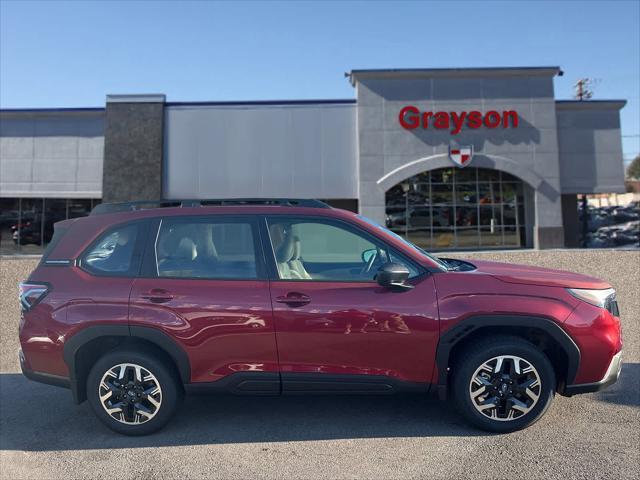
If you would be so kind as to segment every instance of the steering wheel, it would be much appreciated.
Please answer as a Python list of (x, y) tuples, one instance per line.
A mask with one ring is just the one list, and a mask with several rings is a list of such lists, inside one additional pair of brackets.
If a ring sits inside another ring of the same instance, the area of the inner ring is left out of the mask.
[(370, 257), (366, 264), (361, 270), (360, 275), (362, 276), (366, 274), (369, 274), (379, 255), (379, 253), (378, 249), (376, 249), (374, 254)]

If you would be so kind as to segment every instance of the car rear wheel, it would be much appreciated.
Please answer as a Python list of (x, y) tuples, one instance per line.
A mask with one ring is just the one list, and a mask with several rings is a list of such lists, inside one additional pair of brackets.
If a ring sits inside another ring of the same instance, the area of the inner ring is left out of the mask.
[(460, 412), (474, 425), (485, 430), (504, 433), (522, 429), (532, 424), (540, 418), (551, 404), (556, 388), (556, 382), (554, 370), (547, 356), (534, 345), (521, 338), (504, 336), (480, 340), (462, 353), (454, 367), (452, 386), (455, 404)]
[(96, 415), (106, 426), (119, 433), (127, 435), (144, 435), (152, 433), (163, 427), (174, 414), (182, 397), (182, 390), (170, 365), (151, 353), (126, 349), (119, 349), (108, 353), (99, 359), (90, 371), (87, 381), (87, 398)]

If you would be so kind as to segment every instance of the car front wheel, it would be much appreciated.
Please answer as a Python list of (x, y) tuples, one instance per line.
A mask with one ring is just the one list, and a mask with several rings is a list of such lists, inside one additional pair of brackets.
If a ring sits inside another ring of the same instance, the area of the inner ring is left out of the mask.
[(522, 429), (532, 424), (540, 418), (551, 404), (556, 388), (555, 372), (547, 356), (534, 345), (521, 338), (507, 336), (482, 339), (463, 352), (454, 367), (452, 386), (456, 407), (474, 425), (485, 430), (504, 433)]
[(107, 353), (99, 359), (90, 371), (87, 381), (87, 398), (96, 415), (106, 426), (119, 433), (127, 435), (144, 435), (152, 433), (163, 427), (173, 415), (182, 397), (182, 390), (170, 366), (165, 362), (151, 353), (122, 349)]

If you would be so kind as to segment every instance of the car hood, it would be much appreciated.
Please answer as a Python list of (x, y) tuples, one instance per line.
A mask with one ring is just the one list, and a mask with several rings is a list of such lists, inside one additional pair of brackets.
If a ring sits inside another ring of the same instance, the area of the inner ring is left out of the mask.
[(522, 265), (485, 261), (478, 261), (471, 261), (477, 268), (476, 272), (488, 274), (502, 281), (510, 283), (562, 287), (568, 288), (601, 289), (611, 288), (611, 285), (604, 281), (590, 276), (559, 270)]

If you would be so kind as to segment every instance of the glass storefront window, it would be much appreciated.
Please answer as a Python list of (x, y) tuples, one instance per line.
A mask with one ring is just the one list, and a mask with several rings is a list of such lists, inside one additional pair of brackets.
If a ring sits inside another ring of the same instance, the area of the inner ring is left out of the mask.
[(451, 229), (433, 228), (433, 239), (431, 248), (439, 250), (442, 249), (449, 249), (455, 247), (455, 237)]
[(412, 227), (430, 227), (432, 223), (431, 212), (431, 207), (427, 206), (416, 206), (410, 209), (409, 226)]
[(504, 246), (510, 246), (515, 247), (520, 246), (521, 240), (520, 235), (521, 237), (521, 228), (511, 227), (505, 227), (504, 232)]
[(452, 183), (454, 175), (454, 168), (445, 168), (443, 169), (439, 169), (431, 171), (431, 183)]
[(416, 182), (420, 183), (424, 183), (428, 184), (430, 181), (430, 173), (428, 170), (427, 172), (423, 172), (412, 177)]
[(46, 234), (46, 224), (43, 217), (43, 199), (39, 198), (34, 199), (30, 198), (20, 200), (20, 214), (19, 221), (12, 227), (14, 244), (17, 245), (21, 253), (28, 254), (37, 254), (42, 252), (43, 246), (43, 239)]
[(503, 246), (502, 232), (501, 229), (494, 227), (495, 228), (487, 227), (481, 227), (480, 232), (480, 246), (485, 247), (496, 247)]
[(93, 207), (99, 203), (97, 200), (94, 204), (94, 200), (90, 199), (69, 199), (67, 206), (68, 210), (68, 218), (75, 218), (89, 215)]
[(99, 199), (20, 198), (19, 198), (0, 198), (0, 255), (27, 254), (41, 254), (51, 240), (55, 223), (70, 218), (75, 218), (88, 215), (94, 206), (100, 203)]
[(0, 253), (15, 253), (13, 234), (14, 231), (19, 222), (20, 214), (20, 203), (19, 199), (13, 198), (0, 198)]
[(456, 227), (470, 227), (477, 226), (478, 222), (478, 210), (476, 206), (462, 207), (456, 207)]
[[(430, 205), (430, 200), (429, 185), (414, 185), (414, 188), (411, 188), (408, 193), (410, 205)], [(403, 202), (404, 200), (404, 193), (403, 195)]]
[(502, 183), (502, 190), (503, 202), (509, 204), (515, 204), (518, 195), (522, 195), (518, 191), (519, 184), (509, 183)]
[(433, 204), (453, 204), (453, 185), (441, 184), (432, 184), (431, 190), (432, 194), (432, 200)]
[(476, 227), (462, 227), (456, 229), (456, 247), (459, 248), (472, 249), (477, 247), (479, 242), (479, 233)]
[(477, 183), (477, 169), (460, 169), (455, 171), (455, 178), (456, 184), (469, 183), (473, 183), (473, 184)]
[(431, 234), (431, 227), (423, 228), (417, 227), (419, 228), (412, 228), (409, 233), (408, 237), (409, 241), (417, 245), (421, 245), (423, 249), (424, 248), (431, 248), (431, 241), (432, 243)]
[(460, 205), (463, 204), (474, 204), (478, 203), (477, 186), (476, 184), (458, 184), (456, 181), (456, 189), (455, 196), (456, 204)]
[(500, 210), (500, 205), (484, 205), (480, 207), (480, 225), (491, 226), (501, 225)]
[(45, 199), (45, 218), (47, 218), (48, 223), (52, 223), (52, 224), (67, 218), (67, 199)]
[(495, 183), (478, 183), (479, 199), (479, 204), (491, 204), (496, 203), (496, 199), (500, 196), (499, 184)]
[(433, 210), (433, 216), (432, 227), (449, 227), (454, 225), (453, 216), (454, 211), (452, 206), (438, 207), (434, 206), (432, 210)]
[(422, 248), (439, 250), (510, 247), (524, 246), (524, 207), (523, 184), (514, 176), (494, 170), (467, 167), (463, 169), (445, 168), (422, 173), (408, 179), (390, 189), (386, 195), (386, 209), (387, 227)]
[(487, 169), (478, 169), (478, 181), (487, 181), (496, 182), (500, 181), (500, 171)]
[(513, 182), (520, 183), (520, 180), (516, 177), (512, 175), (505, 172), (500, 172), (501, 174), (501, 181), (504, 182)]
[(517, 210), (514, 206), (508, 205), (503, 205), (503, 224), (506, 225), (514, 226), (518, 224)]

